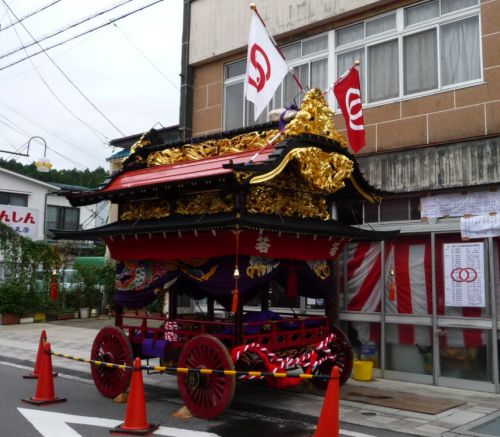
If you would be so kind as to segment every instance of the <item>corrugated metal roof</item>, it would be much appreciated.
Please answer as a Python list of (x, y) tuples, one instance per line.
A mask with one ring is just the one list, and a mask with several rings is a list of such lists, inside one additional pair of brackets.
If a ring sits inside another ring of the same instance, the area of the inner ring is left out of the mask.
[(442, 189), (469, 187), (496, 184), (500, 183), (500, 137), (495, 137), (415, 149), (409, 149), (358, 157), (358, 162), (366, 180), (382, 191), (396, 193), (428, 191)]

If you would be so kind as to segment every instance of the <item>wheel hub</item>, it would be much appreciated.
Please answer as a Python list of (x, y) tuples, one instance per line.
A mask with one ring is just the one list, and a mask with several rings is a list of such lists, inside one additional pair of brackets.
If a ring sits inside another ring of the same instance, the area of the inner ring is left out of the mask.
[(201, 376), (199, 373), (195, 372), (188, 372), (187, 376), (186, 377), (186, 385), (191, 389), (196, 389), (200, 386), (201, 382)]

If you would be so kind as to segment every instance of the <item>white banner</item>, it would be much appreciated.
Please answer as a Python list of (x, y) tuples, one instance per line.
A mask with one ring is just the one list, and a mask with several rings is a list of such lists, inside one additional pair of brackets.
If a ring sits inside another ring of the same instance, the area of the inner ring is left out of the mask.
[[(247, 64), (245, 88), (246, 99), (254, 103), (254, 117), (256, 121), (274, 95), (276, 90), (288, 72), (289, 68), (286, 62), (271, 40), (268, 32), (254, 10), (253, 10), (249, 37), (247, 59)], [(293, 102), (285, 102), (289, 104)]]
[(465, 194), (456, 194), (429, 196), (420, 198), (421, 212), (421, 218), (437, 218), (446, 216), (453, 217), (460, 217), (468, 214), (473, 215), (486, 215), (492, 212), (496, 212), (500, 213), (500, 192), (472, 192)]
[(484, 243), (480, 242), (478, 243), (466, 243), (444, 244), (444, 272), (445, 294), (445, 305), (451, 307), (485, 307), (485, 281), (484, 258)]
[(460, 222), (461, 232), (462, 238), (474, 239), (475, 238), (483, 238), (500, 236), (500, 214), (494, 215), (487, 215), (468, 217), (467, 218), (463, 217)]
[(39, 211), (35, 209), (26, 207), (7, 205), (0, 205), (0, 222), (9, 226), (21, 235), (33, 239), (38, 239), (39, 235)]

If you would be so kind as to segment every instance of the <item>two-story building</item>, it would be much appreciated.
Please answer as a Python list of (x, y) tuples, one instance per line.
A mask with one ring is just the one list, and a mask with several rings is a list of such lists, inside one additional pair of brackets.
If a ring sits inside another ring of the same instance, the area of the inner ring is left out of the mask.
[[(67, 230), (87, 229), (106, 224), (110, 207), (104, 201), (98, 204), (80, 207), (72, 207), (67, 199), (56, 194), (62, 189), (69, 189), (69, 187), (58, 184), (49, 184), (11, 171), (0, 167), (0, 222), (10, 226), (23, 236), (36, 240), (50, 240), (52, 236), (50, 229)], [(0, 253), (0, 282), (4, 276), (4, 267)]]
[[(383, 243), (361, 244), (348, 248), (339, 270), (340, 317), (349, 327), (351, 338), (362, 358), (374, 360), (378, 376), (446, 386), (500, 392), (499, 377), (500, 281), (499, 276), (500, 242), (495, 233), (465, 242), (461, 238), (461, 217), (469, 214), (491, 220), (500, 210), (500, 0), (408, 0), (386, 1), (261, 0), (256, 3), (260, 14), (282, 49), (287, 60), (305, 86), (327, 90), (341, 74), (359, 60), (367, 144), (357, 156), (366, 178), (375, 186), (388, 193), (381, 204), (353, 203), (337, 204), (338, 214), (353, 224), (379, 229), (401, 229), (401, 238)], [(245, 101), (244, 92), (247, 43), (251, 14), (247, 0), (184, 0), (184, 20), (180, 127), (185, 139), (254, 124), (253, 105)], [(274, 95), (268, 109), (285, 107), (301, 101), (302, 95), (289, 75)], [(346, 127), (332, 94), (328, 92), (329, 105), (337, 110), (334, 122), (342, 133)], [(267, 121), (265, 112), (256, 123)]]

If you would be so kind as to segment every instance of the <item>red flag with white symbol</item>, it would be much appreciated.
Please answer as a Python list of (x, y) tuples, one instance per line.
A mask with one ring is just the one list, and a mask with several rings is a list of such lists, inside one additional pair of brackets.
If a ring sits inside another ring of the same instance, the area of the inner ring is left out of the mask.
[(281, 54), (273, 43), (263, 23), (255, 11), (253, 11), (248, 44), (245, 90), (246, 98), (254, 104), (254, 115), (256, 120), (265, 108), (273, 96), (276, 90), (289, 70), (289, 67)]
[(362, 101), (361, 97), (359, 73), (356, 67), (353, 67), (345, 74), (338, 79), (333, 88), (334, 94), (338, 102), (346, 123), (349, 142), (351, 147), (355, 152), (359, 152), (365, 145), (365, 136), (364, 123), (362, 111)]

